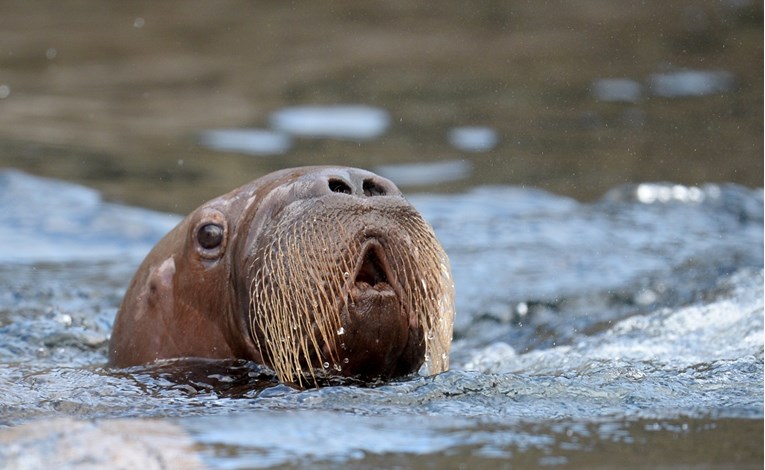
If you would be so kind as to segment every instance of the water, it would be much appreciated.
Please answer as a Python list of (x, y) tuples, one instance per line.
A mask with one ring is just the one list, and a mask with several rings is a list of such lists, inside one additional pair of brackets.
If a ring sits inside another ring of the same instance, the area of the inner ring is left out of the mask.
[(103, 202), (94, 190), (7, 170), (0, 174), (0, 260), (0, 385), (0, 466), (12, 468), (105, 466), (249, 468), (258, 467), (384, 467), (435, 468), (461, 463), (469, 467), (713, 466), (760, 469), (763, 457), (763, 191), (734, 185), (681, 186), (662, 183), (616, 187), (595, 202), (587, 204), (538, 190), (506, 186), (482, 187), (454, 195), (413, 194), (410, 199), (433, 225), (451, 258), (457, 289), (457, 318), (451, 370), (436, 377), (416, 377), (374, 387), (332, 386), (300, 392), (275, 383), (268, 372), (251, 363), (202, 361), (192, 369), (173, 363), (115, 371), (104, 368), (107, 340), (114, 315), (132, 273), (151, 244), (179, 219), (175, 216)]
[(655, 95), (671, 98), (677, 98), (699, 96), (730, 92), (735, 89), (736, 77), (728, 71), (684, 70), (668, 73), (660, 73), (652, 74), (650, 78), (650, 86)]
[(433, 163), (417, 162), (410, 163), (382, 165), (374, 167), (374, 171), (380, 175), (390, 179), (400, 187), (418, 186), (443, 183), (465, 179), (469, 177), (472, 171), (472, 166), (469, 162), (462, 160), (445, 160)]
[(290, 138), (287, 134), (265, 129), (216, 129), (203, 132), (200, 136), (200, 143), (208, 148), (229, 152), (234, 152), (257, 156), (264, 155), (276, 155), (286, 153), (291, 147), (292, 143)]
[(449, 130), (448, 135), (448, 139), (451, 145), (460, 150), (468, 152), (486, 152), (494, 148), (498, 143), (499, 137), (494, 129), (487, 127), (474, 126), (470, 127), (456, 127)]
[(257, 2), (234, 0), (214, 6), (203, 0), (127, 3), (107, 0), (96, 9), (87, 2), (67, 5), (52, 0), (4, 3), (0, 22), (0, 166), (89, 185), (102, 191), (107, 199), (180, 214), (258, 175), (289, 166), (338, 163), (367, 168), (413, 163), (428, 164), (462, 161), (469, 170), (437, 187), (422, 182), (416, 191), (460, 191), (486, 184), (529, 185), (590, 202), (624, 182), (671, 181), (691, 185), (712, 181), (762, 187), (763, 161), (763, 2), (748, 0), (649, 1), (624, 3), (586, 0), (575, 2), (487, 2), (441, 1), (438, 8), (406, 2), (348, 2), (333, 8), (314, 2)]
[(279, 109), (271, 114), (270, 119), (271, 129), (217, 129), (204, 131), (200, 135), (200, 144), (214, 150), (260, 156), (285, 154), (292, 146), (292, 137), (309, 138), (329, 138), (362, 141), (381, 137), (389, 127), (390, 117), (387, 111), (367, 105), (334, 105), (332, 106), (298, 106)]
[(298, 106), (281, 109), (273, 113), (270, 118), (271, 125), (277, 130), (297, 136), (308, 137), (324, 137), (354, 140), (365, 140), (374, 139), (382, 136), (389, 127), (391, 118), (386, 110), (366, 105), (334, 105), (330, 106)]

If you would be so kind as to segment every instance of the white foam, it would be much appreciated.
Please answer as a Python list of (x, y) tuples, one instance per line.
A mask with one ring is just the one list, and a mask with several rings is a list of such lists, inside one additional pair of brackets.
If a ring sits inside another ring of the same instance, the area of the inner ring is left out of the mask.
[(390, 179), (399, 186), (412, 186), (437, 184), (461, 180), (468, 177), (472, 171), (472, 164), (464, 160), (450, 160), (430, 163), (417, 163), (379, 166), (374, 169), (380, 175)]
[(598, 363), (617, 362), (623, 364), (650, 364), (654, 368), (677, 370), (702, 364), (710, 364), (719, 361), (733, 361), (743, 357), (761, 355), (763, 350), (763, 271), (753, 273), (745, 270), (735, 276), (736, 291), (730, 296), (707, 304), (690, 306), (675, 310), (663, 309), (647, 315), (637, 315), (621, 321), (605, 332), (591, 337), (585, 337), (577, 343), (519, 355), (511, 346), (503, 343), (495, 343), (480, 350), (467, 361), (465, 369), (493, 373), (546, 373), (587, 369)]
[(98, 261), (122, 257), (141, 259), (158, 240), (180, 220), (179, 216), (103, 202), (98, 191), (78, 185), (34, 176), (13, 170), (0, 171), (0, 227), (0, 261), (16, 263)]
[(300, 106), (284, 108), (273, 113), (270, 118), (271, 127), (279, 131), (300, 137), (324, 137), (354, 140), (369, 140), (382, 136), (387, 130), (390, 123), (390, 116), (388, 112), (380, 108), (364, 105), (330, 105), (326, 106)]
[(240, 153), (251, 155), (271, 155), (284, 154), (291, 148), (292, 142), (290, 137), (286, 134), (264, 129), (215, 129), (202, 132), (200, 138), (202, 145), (217, 150)]
[(592, 90), (593, 94), (597, 100), (609, 102), (625, 102), (632, 103), (637, 102), (642, 98), (643, 92), (641, 84), (634, 80), (623, 78), (606, 78), (593, 81)]
[(470, 152), (484, 152), (494, 149), (498, 143), (499, 139), (496, 131), (489, 127), (483, 127), (477, 126), (475, 127), (457, 127), (450, 130), (448, 134), (448, 139), (451, 145), (463, 151)]
[(670, 98), (694, 97), (729, 92), (733, 90), (735, 85), (735, 78), (732, 73), (725, 71), (691, 70), (652, 74), (649, 78), (650, 87), (653, 93), (659, 96)]

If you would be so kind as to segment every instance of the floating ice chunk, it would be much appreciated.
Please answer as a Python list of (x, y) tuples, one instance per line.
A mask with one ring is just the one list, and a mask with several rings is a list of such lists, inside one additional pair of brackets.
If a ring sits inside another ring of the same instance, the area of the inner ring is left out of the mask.
[(359, 140), (374, 139), (384, 134), (390, 123), (390, 116), (388, 112), (382, 109), (364, 105), (333, 105), (331, 106), (301, 106), (285, 108), (275, 112), (271, 115), (270, 122), (274, 129), (290, 134), (305, 137), (326, 137), (342, 139)]
[(216, 129), (202, 132), (200, 138), (202, 145), (215, 150), (240, 153), (252, 155), (270, 155), (287, 153), (291, 146), (291, 139), (287, 134), (261, 129)]
[(399, 186), (410, 186), (436, 184), (460, 180), (469, 176), (472, 170), (472, 164), (463, 160), (451, 160), (432, 163), (419, 163), (392, 165), (385, 165), (376, 167), (375, 170), (380, 175), (390, 179)]
[(498, 137), (497, 133), (494, 129), (487, 127), (457, 127), (449, 130), (448, 138), (451, 145), (461, 150), (469, 152), (485, 152), (494, 148), (498, 142)]
[(613, 102), (625, 102), (632, 103), (637, 102), (641, 99), (643, 92), (641, 84), (634, 80), (622, 78), (606, 78), (595, 80), (592, 85), (592, 91), (596, 99), (600, 101)]
[(684, 70), (670, 73), (657, 73), (650, 75), (649, 80), (650, 88), (655, 95), (670, 98), (701, 96), (732, 91), (735, 86), (735, 77), (731, 72), (722, 71)]

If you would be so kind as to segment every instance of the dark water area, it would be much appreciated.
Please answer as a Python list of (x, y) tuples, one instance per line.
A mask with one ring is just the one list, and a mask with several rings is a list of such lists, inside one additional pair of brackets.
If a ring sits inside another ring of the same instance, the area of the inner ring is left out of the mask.
[[(510, 184), (537, 187), (582, 200), (594, 200), (613, 187), (629, 182), (668, 181), (689, 185), (730, 182), (761, 188), (763, 169), (763, 17), (761, 1), (722, 1), (617, 3), (605, 0), (573, 2), (441, 2), (436, 6), (403, 2), (256, 2), (226, 1), (116, 2), (3, 2), (0, 26), (0, 165), (81, 183), (102, 190), (108, 199), (183, 214), (210, 198), (275, 169), (310, 164), (342, 164), (367, 168), (414, 163), (460, 162), (450, 178), (407, 180), (407, 190), (456, 191), (483, 184)], [(380, 134), (309, 134), (284, 124), (285, 107), (367, 105), (385, 113)], [(231, 144), (208, 148), (209, 130), (266, 130), (255, 150)], [(463, 128), (480, 130), (466, 138)]]
[[(763, 468), (763, 4), (749, 1), (648, 2), (439, 2), (437, 7), (403, 2), (227, 2), (2, 2), (0, 21), (0, 468), (539, 468)], [(300, 391), (276, 383), (268, 371), (248, 362), (167, 363), (122, 370), (106, 369), (106, 348), (116, 310), (138, 264), (155, 242), (198, 204), (271, 171), (306, 164), (341, 164), (368, 168), (394, 180), (435, 229), (452, 262), (457, 308), (451, 370), (435, 377), (418, 376), (372, 387), (345, 384)]]

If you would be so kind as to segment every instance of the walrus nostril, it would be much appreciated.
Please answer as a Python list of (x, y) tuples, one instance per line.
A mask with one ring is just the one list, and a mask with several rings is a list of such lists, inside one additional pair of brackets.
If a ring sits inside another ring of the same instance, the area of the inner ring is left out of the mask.
[(387, 191), (383, 186), (379, 184), (373, 179), (365, 179), (363, 182), (363, 191), (366, 196), (377, 196), (386, 195)]
[(330, 191), (337, 193), (348, 194), (352, 194), (352, 189), (345, 181), (335, 178), (331, 178), (333, 179), (329, 179), (328, 184)]

